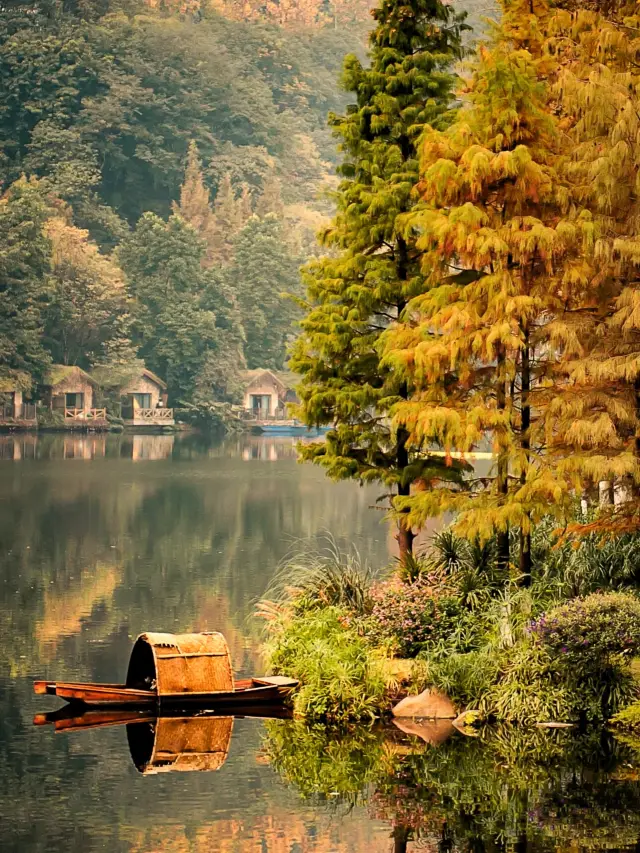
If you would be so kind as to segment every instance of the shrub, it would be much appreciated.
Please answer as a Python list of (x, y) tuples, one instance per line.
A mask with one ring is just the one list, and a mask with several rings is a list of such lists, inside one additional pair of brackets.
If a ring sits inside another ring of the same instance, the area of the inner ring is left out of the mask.
[(373, 607), (367, 631), (367, 635), (373, 644), (390, 642), (400, 656), (415, 657), (418, 653), (431, 650), (454, 637), (467, 617), (467, 613), (451, 589), (432, 576), (422, 575), (410, 584), (395, 579), (378, 584), (372, 588)]
[(270, 624), (271, 639), (267, 646), (267, 653), (272, 670), (300, 680), (300, 688), (294, 696), (294, 710), (298, 715), (314, 720), (325, 720), (335, 722), (376, 718), (385, 705), (385, 679), (381, 664), (365, 641), (353, 628), (346, 625), (345, 612), (335, 607), (328, 607), (297, 615), (285, 615)]
[(622, 593), (595, 593), (583, 598), (577, 598), (553, 609), (532, 623), (531, 632), (550, 653), (556, 656), (575, 672), (596, 674), (607, 662), (619, 662), (620, 658), (634, 654), (640, 649), (640, 600), (633, 595)]
[(553, 660), (546, 649), (530, 641), (522, 641), (503, 653), (499, 666), (501, 676), (489, 688), (480, 704), (481, 709), (502, 721), (528, 724), (549, 721), (566, 721), (574, 718), (575, 714), (572, 701), (562, 680), (558, 675)]
[(499, 677), (499, 660), (493, 649), (463, 653), (454, 653), (447, 656), (443, 656), (429, 662), (428, 677), (430, 684), (448, 695), (456, 705), (477, 708)]
[(624, 708), (615, 715), (613, 717), (610, 722), (616, 727), (634, 729), (640, 729), (640, 701), (631, 704)]
[(334, 539), (328, 535), (326, 547), (319, 551), (305, 549), (286, 560), (280, 568), (273, 585), (266, 595), (276, 600), (289, 602), (297, 613), (319, 608), (335, 606), (346, 609), (356, 616), (363, 616), (371, 612), (373, 601), (371, 596), (372, 572), (355, 548), (348, 552), (341, 551)]

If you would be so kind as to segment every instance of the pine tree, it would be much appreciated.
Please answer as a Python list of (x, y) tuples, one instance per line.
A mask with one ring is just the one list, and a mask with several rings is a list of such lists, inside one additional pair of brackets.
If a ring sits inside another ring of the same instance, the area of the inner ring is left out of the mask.
[(214, 202), (212, 235), (210, 243), (212, 257), (219, 263), (228, 263), (232, 259), (234, 239), (242, 228), (245, 222), (244, 216), (246, 204), (242, 197), (238, 198), (233, 188), (230, 176), (226, 175), (219, 185)]
[(173, 211), (179, 215), (187, 222), (204, 238), (209, 234), (213, 224), (213, 212), (211, 208), (209, 191), (205, 185), (201, 164), (196, 143), (192, 140), (189, 145), (184, 178), (180, 191), (180, 200), (178, 204), (173, 204)]
[[(398, 223), (399, 216), (411, 210), (418, 177), (417, 140), (428, 122), (440, 128), (449, 123), (454, 79), (450, 67), (461, 55), (462, 17), (438, 0), (384, 1), (372, 12), (377, 25), (370, 38), (370, 66), (365, 68), (355, 56), (345, 58), (343, 85), (356, 99), (345, 115), (329, 117), (344, 154), (338, 197), (338, 213), (323, 242), (333, 253), (310, 264), (305, 271), (310, 303), (291, 360), (291, 367), (303, 376), (298, 388), (301, 416), (308, 425), (333, 424), (325, 443), (308, 445), (302, 449), (303, 457), (324, 466), (331, 477), (383, 482), (393, 495), (408, 496), (413, 485), (457, 478), (458, 468), (422, 451), (421, 442), (411, 446), (406, 428), (392, 426), (389, 415), (398, 400), (411, 398), (414, 389), (404, 376), (381, 361), (380, 344), (383, 331), (402, 317), (410, 300), (425, 289), (414, 236), (406, 234)], [(413, 532), (402, 518), (397, 528), (401, 559), (405, 561), (412, 549)]]
[(248, 368), (268, 368), (280, 370), (284, 367), (287, 343), (293, 338), (293, 324), (299, 313), (296, 304), (287, 295), (300, 296), (299, 259), (292, 255), (284, 240), (282, 224), (274, 214), (267, 214), (263, 219), (253, 215), (238, 235), (234, 244), (234, 260), (221, 276), (228, 291), (235, 295), (245, 334), (245, 355)]
[(555, 468), (554, 460), (544, 455), (547, 432), (543, 413), (552, 388), (563, 381), (560, 362), (575, 356), (579, 346), (570, 314), (589, 290), (593, 274), (587, 258), (593, 238), (592, 216), (570, 204), (572, 188), (566, 176), (566, 139), (549, 82), (557, 67), (543, 47), (551, 16), (548, 3), (505, 0), (502, 21), (491, 49), (481, 49), (457, 122), (443, 132), (430, 127), (423, 137), (421, 193), (425, 202), (406, 225), (418, 231), (423, 270), (429, 275), (429, 289), (411, 302), (402, 322), (387, 334), (388, 360), (416, 390), (411, 399), (394, 407), (395, 417), (414, 443), (440, 442), (447, 450), (469, 453), (489, 438), (498, 461), (489, 477), (471, 480), (462, 487), (423, 491), (401, 502), (415, 524), (446, 511), (457, 511), (457, 528), (471, 538), (498, 538), (498, 558), (505, 567), (509, 559), (508, 530), (513, 525), (520, 528), (520, 573), (525, 584), (531, 577), (530, 533), (532, 522), (549, 511), (567, 509), (576, 483)]

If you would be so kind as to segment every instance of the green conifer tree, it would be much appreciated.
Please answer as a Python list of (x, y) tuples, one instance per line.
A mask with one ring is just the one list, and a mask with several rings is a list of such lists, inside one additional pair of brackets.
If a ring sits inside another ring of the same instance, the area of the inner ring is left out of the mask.
[(294, 323), (300, 313), (294, 302), (287, 294), (298, 296), (300, 292), (299, 259), (292, 255), (285, 243), (281, 221), (272, 213), (262, 218), (252, 216), (238, 235), (234, 244), (234, 260), (221, 274), (221, 287), (235, 296), (245, 334), (245, 355), (248, 368), (268, 368), (280, 370), (284, 367), (287, 344), (294, 335)]
[[(410, 397), (413, 390), (402, 375), (381, 363), (380, 338), (387, 326), (401, 318), (409, 301), (426, 287), (414, 239), (402, 232), (397, 218), (412, 209), (418, 176), (417, 141), (427, 123), (441, 128), (449, 123), (454, 81), (450, 64), (461, 56), (462, 16), (440, 0), (383, 0), (373, 14), (377, 25), (370, 37), (370, 66), (365, 68), (353, 54), (345, 59), (343, 86), (357, 98), (345, 115), (330, 115), (330, 123), (340, 139), (345, 158), (340, 170), (342, 178), (338, 193), (338, 214), (323, 239), (332, 254), (311, 263), (306, 270), (309, 302), (300, 337), (293, 350), (291, 367), (301, 374), (299, 414), (309, 426), (333, 424), (325, 443), (305, 446), (302, 456), (326, 467), (329, 477), (383, 482), (393, 495), (408, 496), (413, 484), (457, 477), (457, 468), (408, 445), (408, 431), (392, 427), (388, 413), (398, 400)], [(400, 520), (398, 533), (401, 561), (412, 551), (413, 535), (409, 525)]]

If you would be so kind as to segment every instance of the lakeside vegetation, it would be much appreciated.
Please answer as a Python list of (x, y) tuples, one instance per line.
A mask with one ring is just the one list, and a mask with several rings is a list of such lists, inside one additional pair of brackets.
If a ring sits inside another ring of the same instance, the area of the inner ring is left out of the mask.
[[(389, 662), (399, 656), (424, 660), (423, 682), (486, 719), (526, 723), (550, 721), (603, 722), (640, 695), (628, 662), (639, 652), (638, 554), (640, 477), (637, 278), (638, 73), (637, 6), (620, 0), (580, 10), (565, 2), (503, 0), (499, 24), (457, 79), (465, 19), (437, 0), (381, 0), (370, 39), (370, 66), (347, 58), (344, 79), (356, 102), (344, 115), (331, 117), (343, 151), (337, 213), (325, 235), (327, 254), (307, 265), (305, 275), (310, 301), (290, 363), (301, 376), (299, 413), (309, 426), (333, 425), (325, 442), (301, 446), (301, 456), (325, 467), (331, 478), (381, 483), (398, 531), (399, 565), (394, 578), (370, 587), (347, 570), (339, 583), (316, 573), (294, 585), (268, 624), (272, 666), (302, 680), (294, 709), (303, 716), (340, 721), (385, 713), (394, 685)], [(412, 552), (416, 529), (448, 514), (454, 521), (425, 557)], [(477, 449), (491, 449), (494, 463), (480, 475), (467, 459)]]
[(385, 728), (354, 727), (351, 731), (328, 730), (323, 726), (289, 725), (276, 721), (268, 722), (263, 749), (275, 771), (300, 797), (318, 808), (330, 804), (337, 815), (363, 805), (370, 817), (390, 824), (396, 852), (410, 850), (408, 843), (438, 845), (442, 850), (526, 849), (549, 851), (569, 846), (592, 850), (632, 849), (638, 839), (638, 746), (597, 731), (586, 734), (501, 726), (483, 731), (480, 737), (466, 737), (428, 722), (411, 737)]

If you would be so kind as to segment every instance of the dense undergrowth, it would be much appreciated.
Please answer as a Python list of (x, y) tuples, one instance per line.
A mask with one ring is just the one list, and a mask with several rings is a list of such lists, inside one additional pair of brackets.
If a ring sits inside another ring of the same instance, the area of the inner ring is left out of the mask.
[(523, 588), (512, 564), (506, 571), (497, 565), (494, 546), (469, 543), (447, 529), (434, 537), (429, 552), (382, 579), (374, 578), (356, 554), (342, 556), (335, 548), (325, 554), (305, 555), (285, 565), (279, 589), (260, 607), (267, 624), (266, 652), (273, 670), (300, 679), (301, 687), (294, 700), (296, 714), (307, 718), (337, 722), (382, 716), (400, 691), (412, 693), (429, 686), (445, 692), (459, 708), (476, 708), (484, 719), (528, 724), (545, 721), (605, 721), (639, 697), (638, 686), (630, 671), (630, 660), (640, 652), (640, 598), (635, 594), (640, 565), (640, 535), (600, 541), (594, 536), (556, 544), (551, 520), (539, 526), (533, 543), (534, 567), (531, 585)]

